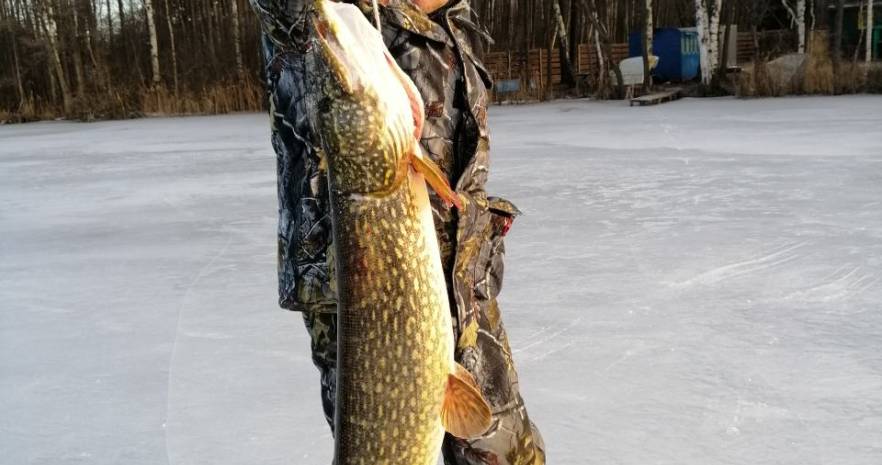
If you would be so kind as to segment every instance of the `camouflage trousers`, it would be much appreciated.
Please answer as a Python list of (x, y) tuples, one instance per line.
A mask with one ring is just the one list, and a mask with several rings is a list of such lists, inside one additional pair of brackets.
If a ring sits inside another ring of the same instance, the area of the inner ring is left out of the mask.
[[(540, 434), (529, 418), (516, 382), (487, 397), (493, 412), (492, 426), (482, 437), (470, 440), (459, 439), (448, 434), (444, 439), (442, 450), (445, 465), (545, 465), (544, 443)], [(333, 432), (335, 411), (337, 343), (337, 318), (334, 306), (303, 312), (306, 327), (311, 337), (312, 360), (320, 372), (321, 384), (321, 398), (325, 416)], [(490, 358), (504, 357), (510, 361), (512, 353), (500, 321), (490, 334), (490, 328), (479, 328), (496, 338), (499, 354), (489, 354)], [(472, 373), (480, 385), (483, 377), (496, 375), (482, 372), (478, 369), (471, 369)], [(480, 367), (481, 363), (466, 365)]]

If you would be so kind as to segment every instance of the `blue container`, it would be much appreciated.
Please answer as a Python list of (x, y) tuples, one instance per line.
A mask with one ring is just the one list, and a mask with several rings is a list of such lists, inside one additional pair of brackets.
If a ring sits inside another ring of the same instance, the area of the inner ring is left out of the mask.
[[(697, 32), (690, 30), (684, 30), (676, 28), (661, 28), (654, 31), (653, 53), (660, 58), (657, 66), (653, 71), (653, 76), (658, 82), (671, 81), (688, 81), (696, 78), (699, 74), (700, 53)], [(633, 57), (642, 55), (642, 35), (638, 32), (632, 32), (629, 36), (629, 55)]]

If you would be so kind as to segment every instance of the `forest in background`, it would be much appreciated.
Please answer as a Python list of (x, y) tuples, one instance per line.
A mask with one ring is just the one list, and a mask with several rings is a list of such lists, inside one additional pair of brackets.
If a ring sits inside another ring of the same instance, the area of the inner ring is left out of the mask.
[[(260, 109), (264, 102), (258, 46), (260, 26), (247, 0), (0, 0), (0, 120), (27, 120), (63, 117), (84, 119), (136, 117), (145, 114), (182, 114), (219, 113)], [(594, 44), (599, 62), (611, 70), (611, 44), (626, 42), (630, 31), (643, 31), (644, 42), (653, 27), (700, 27), (703, 69), (718, 69), (720, 24), (736, 24), (740, 31), (790, 30), (792, 42), (802, 50), (811, 44), (811, 31), (827, 28), (827, 3), (822, 0), (470, 0), (478, 20), (494, 39), (490, 50), (511, 52), (546, 48), (559, 56), (562, 76), (560, 87), (565, 91), (577, 86), (573, 61), (580, 43)], [(602, 79), (592, 84), (596, 88), (579, 90), (603, 96), (615, 95), (615, 83)], [(714, 72), (702, 78), (711, 85)], [(610, 76), (604, 67), (599, 76)]]
[(84, 119), (101, 118), (124, 118), (156, 113), (170, 114), (220, 113), (261, 109), (264, 98), (260, 77), (259, 24), (247, 0), (0, 0), (0, 113), (18, 114), (27, 119), (41, 119), (58, 116)]

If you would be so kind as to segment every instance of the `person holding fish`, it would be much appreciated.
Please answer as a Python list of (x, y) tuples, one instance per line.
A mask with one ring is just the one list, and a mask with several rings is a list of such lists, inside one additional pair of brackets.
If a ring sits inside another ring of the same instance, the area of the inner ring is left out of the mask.
[(440, 451), (447, 465), (545, 465), (543, 439), (526, 412), (497, 300), (502, 282), (504, 237), (519, 212), (509, 201), (488, 196), (485, 190), (489, 166), (487, 103), (491, 78), (480, 62), (486, 34), (475, 22), (467, 0), (355, 0), (344, 4), (323, 0), (251, 0), (263, 28), (273, 147), (277, 155), (279, 212), (278, 263), (280, 306), (302, 313), (311, 338), (312, 359), (320, 372), (323, 409), (335, 437), (335, 464), (434, 465)]

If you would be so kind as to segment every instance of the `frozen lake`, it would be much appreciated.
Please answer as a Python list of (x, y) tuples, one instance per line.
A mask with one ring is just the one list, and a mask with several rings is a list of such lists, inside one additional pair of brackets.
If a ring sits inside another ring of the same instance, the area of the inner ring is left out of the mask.
[[(584, 101), (492, 108), (493, 158), (490, 192), (511, 199), (526, 212), (509, 234), (503, 309), (528, 407), (544, 434), (551, 465), (672, 465), (757, 464), (879, 465), (882, 461), (882, 96), (764, 100), (688, 99), (647, 109)], [(56, 122), (0, 127), (0, 464), (175, 464), (330, 464), (332, 441), (319, 407), (317, 371), (312, 366), (300, 316), (276, 308), (275, 255), (275, 168), (264, 114), (83, 123)]]

